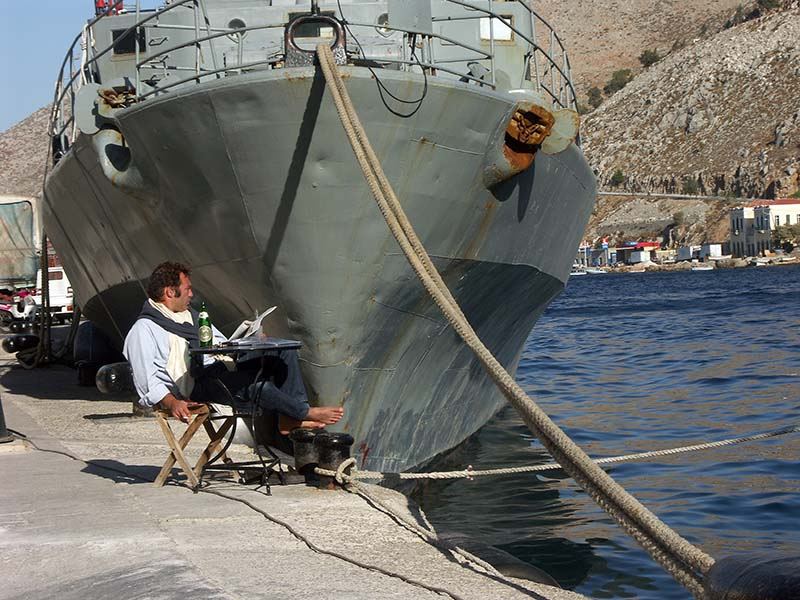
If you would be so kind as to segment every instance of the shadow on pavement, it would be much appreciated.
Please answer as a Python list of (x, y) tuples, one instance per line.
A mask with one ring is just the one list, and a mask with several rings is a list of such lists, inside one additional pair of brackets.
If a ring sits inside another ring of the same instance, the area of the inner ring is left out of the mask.
[(160, 467), (151, 465), (129, 465), (115, 460), (103, 459), (88, 460), (82, 472), (102, 477), (117, 483), (140, 484), (152, 484), (160, 471)]
[(50, 365), (38, 367), (32, 371), (38, 376), (30, 377), (30, 371), (16, 363), (0, 369), (0, 384), (13, 394), (30, 396), (37, 399), (54, 400), (114, 401), (132, 402), (131, 394), (103, 394), (95, 386), (81, 386), (77, 383), (78, 378), (77, 373), (74, 369), (61, 365)]
[(101, 421), (105, 420), (118, 421), (138, 421), (145, 417), (138, 416), (133, 414), (132, 409), (127, 412), (96, 414), (89, 414), (83, 415), (83, 419), (91, 421)]

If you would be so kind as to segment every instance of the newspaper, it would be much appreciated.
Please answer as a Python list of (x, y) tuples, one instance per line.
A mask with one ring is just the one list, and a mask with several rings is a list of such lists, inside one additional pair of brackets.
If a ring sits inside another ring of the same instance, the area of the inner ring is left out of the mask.
[(242, 342), (254, 336), (261, 332), (263, 319), (274, 311), (278, 306), (272, 306), (257, 316), (252, 321), (248, 320), (244, 320), (233, 333), (228, 340), (228, 343)]

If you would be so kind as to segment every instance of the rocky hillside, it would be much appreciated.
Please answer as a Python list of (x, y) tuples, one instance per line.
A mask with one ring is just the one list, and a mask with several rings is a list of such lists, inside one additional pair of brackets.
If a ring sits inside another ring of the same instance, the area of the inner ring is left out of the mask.
[(628, 241), (661, 241), (665, 244), (681, 245), (685, 244), (720, 243), (729, 238), (729, 223), (728, 212), (731, 204), (726, 201), (659, 199), (631, 197), (599, 197), (585, 235), (587, 242), (594, 243), (605, 237), (612, 246)]
[(41, 108), (19, 123), (0, 135), (0, 194), (36, 196), (41, 193), (48, 143), (47, 131), (50, 108)]
[[(633, 79), (634, 80), (584, 119), (584, 150), (597, 174), (601, 189), (631, 192), (649, 192), (740, 197), (785, 197), (796, 193), (800, 186), (800, 8), (796, 5), (738, 25), (677, 50)], [(677, 200), (627, 200), (600, 199), (587, 235), (591, 240), (614, 231), (617, 237), (653, 237), (656, 231), (667, 232), (677, 212), (682, 219), (672, 236), (686, 242), (723, 241), (727, 236), (726, 203)]]
[(603, 87), (615, 70), (628, 68), (636, 70), (642, 67), (637, 59), (645, 49), (656, 49), (662, 56), (674, 48), (713, 31), (718, 31), (734, 14), (743, 0), (708, 0), (701, 2), (689, 0), (595, 0), (588, 2), (581, 0), (566, 0), (559, 2), (533, 2), (533, 6), (555, 29), (569, 51), (574, 80), (580, 96), (585, 100), (585, 92), (592, 86)]
[[(754, 197), (790, 196), (800, 184), (800, 7), (744, 23), (679, 50), (646, 70), (584, 120), (585, 153), (596, 170), (603, 189), (619, 188), (629, 191), (649, 191)], [(614, 172), (622, 172), (625, 181), (614, 187)]]

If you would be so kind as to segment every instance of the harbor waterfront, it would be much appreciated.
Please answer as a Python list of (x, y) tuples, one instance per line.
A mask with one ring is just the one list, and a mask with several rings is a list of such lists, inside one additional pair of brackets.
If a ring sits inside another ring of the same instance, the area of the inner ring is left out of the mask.
[[(567, 433), (593, 456), (610, 456), (725, 439), (800, 423), (800, 265), (780, 268), (606, 275), (576, 278), (547, 310), (527, 342), (517, 375), (517, 380)], [(683, 599), (689, 596), (568, 479), (551, 476), (519, 475), (450, 482), (430, 481), (413, 494), (435, 526), (457, 530), (499, 547), (547, 571), (564, 586), (595, 598)], [(795, 517), (800, 511), (800, 435), (795, 433), (759, 442), (614, 466), (611, 475), (671, 526), (716, 558), (747, 553), (800, 554), (800, 527)], [(477, 469), (544, 463), (550, 459), (511, 408), (504, 411), (433, 470), (470, 465)]]
[[(704, 442), (800, 423), (800, 374), (796, 365), (800, 344), (795, 303), (800, 291), (800, 266), (777, 268), (674, 273), (617, 274), (577, 279), (544, 315), (541, 328), (528, 340), (517, 378), (568, 433), (594, 456), (613, 455)], [(152, 479), (165, 449), (151, 420), (130, 418), (128, 407), (87, 388), (75, 388), (74, 372), (59, 366), (34, 372), (11, 367), (12, 359), (6, 354), (0, 380), (9, 426), (28, 434), (40, 447), (79, 456), (86, 464), (48, 452), (3, 452), (4, 479), (23, 496), (2, 495), (12, 514), (27, 514), (7, 527), (22, 550), (14, 552), (14, 561), (33, 555), (65, 561), (51, 539), (69, 539), (69, 554), (82, 564), (111, 543), (118, 557), (82, 571), (84, 584), (121, 575), (131, 542), (129, 527), (166, 527), (173, 541), (158, 540), (158, 556), (212, 537), (222, 521), (234, 528), (223, 535), (246, 542), (248, 562), (263, 544), (280, 566), (269, 584), (281, 585), (292, 560), (316, 569), (314, 555), (301, 556), (286, 541), (274, 542), (281, 529), (266, 530), (229, 504), (191, 496), (188, 490), (169, 486), (165, 491), (137, 484)], [(550, 472), (549, 477), (524, 475), (448, 483), (430, 482), (413, 493), (436, 529), (452, 540), (462, 539), (456, 532), (501, 549), (552, 574), (565, 588), (595, 598), (686, 598), (688, 594), (663, 572), (568, 480)], [(717, 558), (749, 552), (797, 554), (800, 532), (791, 517), (798, 509), (800, 435), (795, 434), (757, 443), (613, 467), (613, 475), (671, 525)], [(352, 556), (364, 558), (364, 539), (345, 526), (335, 528), (342, 539), (323, 534), (333, 521), (375, 525), (364, 503), (341, 493), (325, 504), (325, 518), (312, 513), (321, 507), (319, 493), (296, 486), (276, 489), (275, 499), (255, 494), (260, 508), (339, 550), (361, 548)], [(510, 409), (506, 409), (469, 441), (435, 465), (483, 468), (547, 462), (548, 458)], [(386, 523), (377, 543), (366, 544), (370, 560), (391, 567), (397, 550), (406, 557), (421, 551)], [(75, 537), (98, 506), (108, 501), (145, 507), (153, 522), (116, 513)], [(410, 586), (396, 590), (368, 577), (363, 581), (374, 597), (418, 597)], [(402, 571), (434, 584), (449, 561), (436, 561), (428, 572), (411, 559)], [(227, 572), (223, 585), (257, 594), (242, 569)], [(471, 577), (452, 572), (452, 590), (489, 593)], [(156, 586), (162, 571), (131, 569), (124, 572), (142, 585)], [(201, 510), (188, 517), (159, 508), (165, 499), (169, 503), (199, 503)], [(26, 495), (22, 472), (33, 476), (30, 484), (53, 493)], [(215, 556), (225, 556), (229, 567), (244, 555), (215, 546)], [(26, 586), (32, 567), (22, 567), (13, 585)], [(191, 574), (208, 586), (203, 565), (195, 560)], [(45, 597), (70, 579), (71, 574), (31, 597)], [(225, 491), (253, 495), (252, 490), (229, 485)], [(179, 554), (170, 564), (184, 569), (186, 557)], [(335, 593), (351, 594), (351, 587), (337, 585)], [(48, 536), (34, 535), (31, 528), (45, 527)], [(63, 492), (81, 488), (80, 498)], [(350, 573), (360, 585), (364, 574)], [(175, 594), (186, 590), (178, 581)]]
[[(0, 563), (1, 599), (72, 600), (116, 598), (203, 599), (259, 598), (428, 599), (447, 597), (481, 600), (537, 597), (549, 600), (586, 600), (582, 595), (525, 580), (501, 577), (429, 543), (356, 494), (320, 490), (300, 484), (272, 487), (273, 495), (229, 480), (215, 481), (198, 494), (172, 480), (164, 488), (151, 484), (168, 451), (155, 419), (130, 416), (130, 397), (110, 398), (94, 389), (78, 387), (73, 370), (60, 365), (31, 371), (16, 365), (13, 357), (0, 351), (0, 396), (8, 428), (28, 438), (0, 444), (0, 543), (3, 559)], [(413, 503), (393, 490), (369, 486), (371, 493), (403, 520), (424, 523), (424, 517)], [(253, 457), (244, 447), (232, 446), (232, 458)], [(194, 457), (202, 447), (195, 439), (189, 445)]]

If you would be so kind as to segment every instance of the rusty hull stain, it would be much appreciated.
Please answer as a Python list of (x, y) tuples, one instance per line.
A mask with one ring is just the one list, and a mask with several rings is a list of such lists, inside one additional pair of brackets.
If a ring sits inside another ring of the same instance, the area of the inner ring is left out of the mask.
[(484, 209), (484, 213), (479, 224), (477, 232), (472, 238), (468, 246), (464, 252), (464, 258), (472, 260), (475, 259), (487, 236), (490, 226), (493, 221), (498, 204), (497, 200), (491, 199), (486, 202)]
[(535, 157), (535, 149), (531, 149), (525, 148), (519, 151), (511, 148), (507, 142), (503, 147), (503, 155), (515, 173), (522, 172), (530, 167)]
[(539, 146), (549, 134), (553, 126), (555, 120), (552, 114), (548, 111), (535, 105), (531, 105), (529, 110), (516, 110), (510, 121), (506, 130), (506, 135), (519, 143), (530, 146)]
[(361, 469), (364, 469), (366, 462), (370, 449), (366, 442), (362, 442), (359, 446), (359, 450), (362, 458), (361, 463)]
[(526, 110), (519, 109), (515, 112), (510, 120), (505, 133), (505, 143), (503, 147), (503, 155), (515, 172), (520, 172), (529, 168), (533, 162), (537, 150), (551, 131), (555, 120), (550, 112), (536, 105), (532, 105)]

